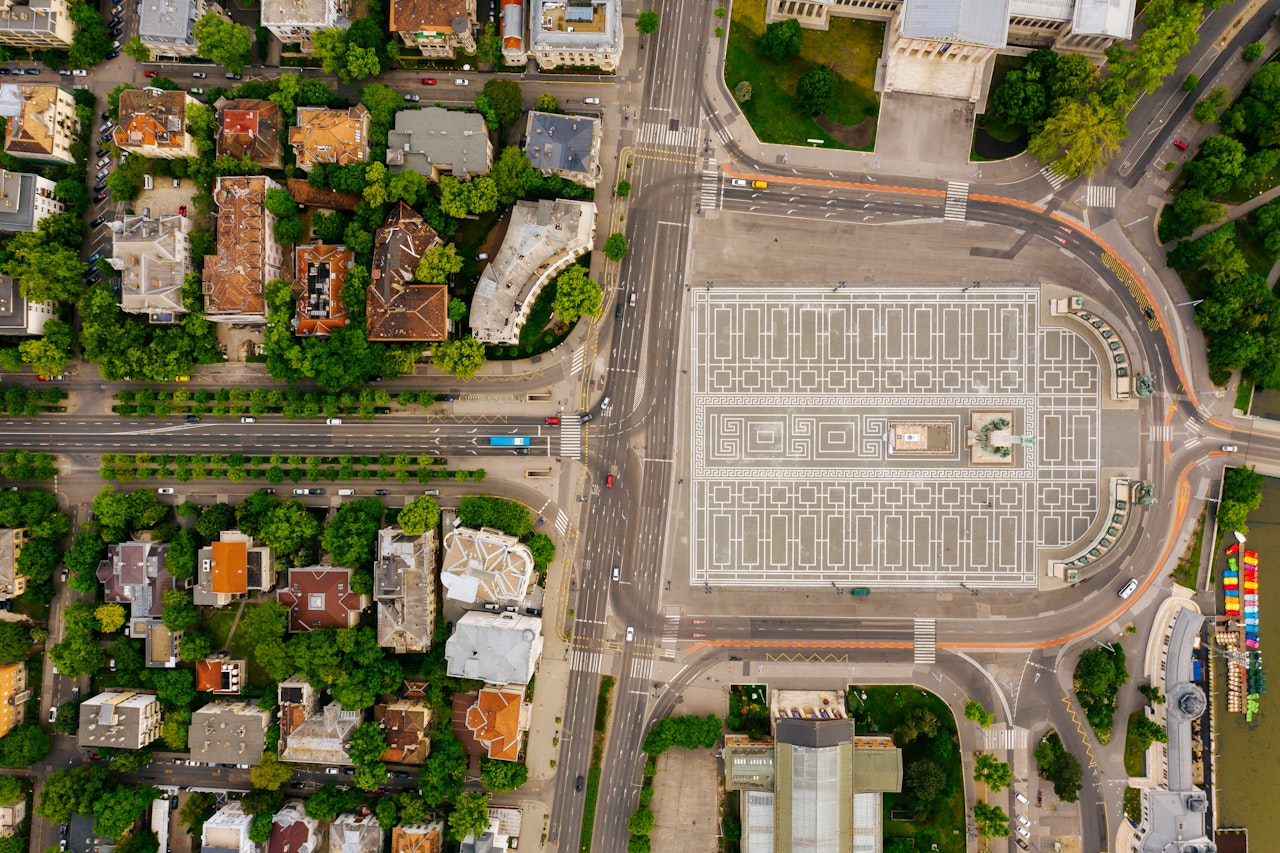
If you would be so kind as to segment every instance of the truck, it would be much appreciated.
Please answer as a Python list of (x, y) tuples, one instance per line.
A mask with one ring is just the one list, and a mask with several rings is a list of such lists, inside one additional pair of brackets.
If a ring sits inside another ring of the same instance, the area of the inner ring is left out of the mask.
[(531, 438), (527, 436), (491, 436), (489, 439), (490, 446), (511, 447), (526, 447), (531, 445)]

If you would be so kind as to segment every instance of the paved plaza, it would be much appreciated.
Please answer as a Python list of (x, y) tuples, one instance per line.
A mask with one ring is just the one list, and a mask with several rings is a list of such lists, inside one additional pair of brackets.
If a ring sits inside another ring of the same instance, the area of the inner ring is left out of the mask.
[[(959, 285), (924, 288), (718, 287), (695, 291), (691, 330), (692, 495), (691, 584), (778, 587), (847, 585), (1028, 587), (1036, 585), (1040, 549), (1063, 547), (1085, 536), (1099, 508), (1101, 375), (1098, 356), (1074, 330), (1040, 323), (1041, 291), (1032, 286), (987, 286), (961, 294)], [(976, 465), (968, 437), (974, 432), (1014, 444)], [(985, 413), (1003, 413), (1007, 428), (991, 418)]]

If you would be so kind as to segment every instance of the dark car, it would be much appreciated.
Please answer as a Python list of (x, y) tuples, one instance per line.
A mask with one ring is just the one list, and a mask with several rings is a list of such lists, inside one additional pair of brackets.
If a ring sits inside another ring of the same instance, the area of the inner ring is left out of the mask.
[(96, 218), (90, 223), (90, 227), (97, 227), (101, 225), (105, 222), (106, 217), (105, 215), (101, 215)]
[(265, 494), (274, 495), (276, 492), (275, 488), (271, 487), (267, 487), (260, 490)]
[(41, 70), (36, 68), (29, 68), (23, 70), (23, 74), (28, 75), (39, 75), (41, 72)]
[(620, 321), (623, 317), (624, 311), (624, 306), (622, 302), (619, 302), (616, 307), (615, 314), (615, 319)]
[(306, 491), (310, 495), (325, 495), (325, 489), (321, 488), (311, 488)]
[(101, 272), (95, 269), (89, 276), (87, 280), (88, 284), (92, 285), (98, 283), (101, 279)]
[(100, 114), (103, 121), (109, 121), (111, 118), (109, 112), (105, 111)]
[(87, 259), (86, 263), (91, 264), (91, 265), (97, 262), (101, 257), (101, 253), (96, 252)]
[(94, 198), (94, 203), (100, 203), (108, 198), (108, 194), (104, 192), (99, 192)]
[(184, 417), (185, 422), (190, 423), (195, 423), (200, 422), (201, 418), (198, 416), (189, 414)]
[(594, 418), (593, 414), (589, 413), (584, 413), (579, 416), (579, 423), (584, 424), (588, 422)]
[(530, 455), (530, 448), (517, 448), (515, 452), (518, 455)]
[(116, 27), (122, 23), (122, 18), (118, 15), (113, 16), (108, 23), (110, 27)]
[(575, 782), (575, 791), (582, 792), (584, 787), (584, 777), (581, 775), (577, 775)]
[(411, 774), (406, 772), (400, 771), (393, 771), (389, 774), (391, 778), (397, 778), (402, 779), (407, 778), (411, 778)]
[(0, 68), (0, 75), (9, 75), (14, 72), (7, 68)]
[(106, 190), (107, 186), (106, 181), (105, 180), (97, 182), (94, 187), (94, 193), (102, 193)]
[(385, 496), (390, 495), (390, 490), (386, 489), (377, 489), (374, 494), (378, 496)]
[(106, 55), (105, 60), (112, 60), (119, 57), (120, 55), (119, 51), (112, 51)]
[(109, 156), (109, 151), (104, 148), (99, 148), (96, 152), (95, 156), (98, 158), (101, 158)]

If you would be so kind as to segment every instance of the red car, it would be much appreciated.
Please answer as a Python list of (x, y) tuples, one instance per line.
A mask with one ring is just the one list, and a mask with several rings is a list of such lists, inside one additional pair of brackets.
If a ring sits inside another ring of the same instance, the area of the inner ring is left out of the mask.
[(1186, 142), (1179, 138), (1180, 139), (1175, 139), (1173, 143), (1176, 148), (1183, 151), (1187, 150), (1188, 146)]
[(144, 72), (144, 76), (147, 78), (154, 78), (158, 76), (158, 72), (150, 70)]
[(560, 422), (560, 417), (546, 417), (544, 420), (545, 425), (558, 425)]
[(614, 480), (614, 474), (608, 474), (606, 480), (606, 488), (612, 488)]
[(422, 78), (422, 84), (427, 85), (436, 85), (437, 81), (435, 78)]

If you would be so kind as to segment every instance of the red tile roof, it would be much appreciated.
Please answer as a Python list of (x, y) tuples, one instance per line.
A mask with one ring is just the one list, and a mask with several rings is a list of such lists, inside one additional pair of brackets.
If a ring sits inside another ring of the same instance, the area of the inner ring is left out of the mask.
[(475, 704), (466, 711), (466, 727), (474, 733), (476, 741), (486, 746), (489, 758), (511, 761), (518, 760), (521, 744), (520, 716), (523, 692), (507, 691), (491, 688), (484, 688), (479, 691)]
[(211, 591), (217, 594), (243, 594), (247, 592), (247, 559), (248, 543), (243, 541), (222, 542), (216, 541), (210, 544), (212, 553), (211, 574)]
[(311, 244), (297, 247), (295, 251), (295, 272), (299, 289), (295, 314), (296, 335), (326, 335), (347, 324), (347, 311), (342, 299), (342, 291), (348, 270), (354, 263), (354, 253), (342, 246)]
[(304, 569), (290, 569), (288, 577), (288, 586), (277, 592), (279, 602), (289, 608), (289, 632), (309, 631), (316, 628), (347, 628), (355, 625), (363, 605), (360, 597), (350, 590), (351, 570), (346, 568), (313, 567)]

